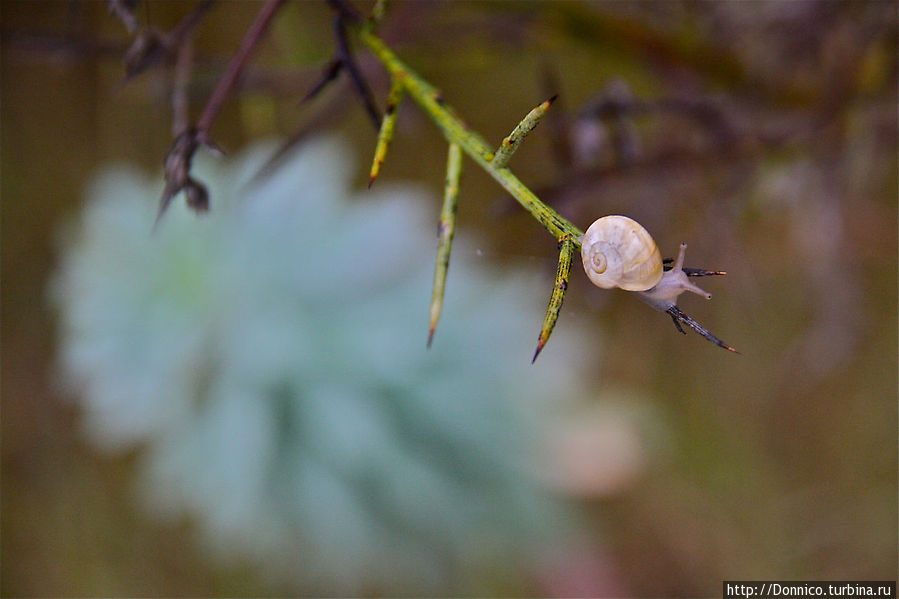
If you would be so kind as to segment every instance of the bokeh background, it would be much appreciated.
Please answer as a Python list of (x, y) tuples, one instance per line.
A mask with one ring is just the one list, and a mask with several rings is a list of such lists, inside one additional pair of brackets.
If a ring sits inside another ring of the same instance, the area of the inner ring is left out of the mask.
[[(122, 59), (133, 39), (101, 2), (7, 2), (2, 3), (2, 479), (2, 595), (7, 596), (191, 596), (463, 594), (658, 596), (717, 596), (722, 579), (860, 580), (897, 578), (897, 6), (891, 2), (719, 2), (392, 3), (381, 32), (398, 54), (436, 86), (472, 127), (497, 144), (527, 111), (553, 93), (561, 97), (510, 164), (523, 181), (582, 228), (602, 214), (625, 213), (646, 225), (667, 256), (686, 240), (688, 265), (729, 271), (705, 285), (715, 299), (683, 298), (682, 308), (743, 354), (732, 356), (691, 333), (684, 336), (628, 293), (595, 290), (575, 271), (557, 331), (534, 366), (529, 364), (555, 268), (555, 242), (469, 161), (465, 166), (447, 304), (430, 353), (425, 350), (430, 272), (446, 149), (442, 136), (410, 101), (402, 104), (396, 138), (373, 194), (363, 194), (376, 133), (343, 77), (307, 105), (299, 102), (333, 54), (332, 15), (325, 3), (295, 2), (282, 8), (212, 134), (228, 156), (197, 159), (212, 192), (212, 215), (197, 220), (177, 201), (158, 236), (150, 234), (171, 127), (172, 68), (164, 61), (126, 81)], [(195, 119), (261, 4), (219, 2), (197, 27), (189, 99)], [(137, 5), (139, 26), (170, 30), (197, 5), (188, 1)], [(388, 85), (377, 63), (360, 50), (359, 62), (381, 104)], [(244, 192), (249, 177), (283, 146), (288, 149), (254, 192)], [(290, 449), (245, 459), (276, 436)], [(209, 421), (187, 416), (220, 406), (238, 406)], [(206, 345), (174, 344), (185, 331), (201, 331)], [(310, 331), (305, 321), (338, 323)]]

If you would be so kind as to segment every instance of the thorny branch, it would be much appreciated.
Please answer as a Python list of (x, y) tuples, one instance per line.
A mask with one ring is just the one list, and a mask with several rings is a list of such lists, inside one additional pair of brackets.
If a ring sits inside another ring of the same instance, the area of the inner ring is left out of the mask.
[[(555, 96), (541, 104), (526, 116), (494, 152), (485, 140), (467, 127), (438, 91), (403, 63), (373, 32), (374, 22), (362, 22), (352, 14), (343, 18), (354, 30), (363, 44), (374, 54), (391, 75), (391, 88), (387, 113), (380, 131), (369, 184), (373, 183), (382, 163), (394, 131), (395, 109), (402, 94), (408, 94), (442, 131), (452, 151), (463, 151), (498, 182), (524, 208), (553, 235), (559, 244), (560, 258), (556, 280), (534, 356), (534, 361), (548, 340), (559, 314), (567, 287), (572, 254), (580, 249), (583, 232), (557, 212), (537, 198), (508, 168), (509, 161), (525, 136), (534, 129), (550, 108)], [(430, 347), (442, 303), (451, 241), (440, 235), (428, 341)], [(668, 312), (679, 332), (684, 332), (681, 323), (685, 324), (708, 340), (725, 349), (736, 351), (706, 330), (674, 305)], [(451, 201), (454, 209), (441, 213), (440, 231), (453, 230), (455, 214), (455, 196)], [(689, 276), (717, 275), (723, 272), (698, 269), (684, 269)], [(447, 180), (458, 179), (458, 164), (450, 160)], [(347, 14), (347, 4), (338, 0), (331, 0), (343, 16)], [(458, 191), (456, 183), (454, 193)]]
[(266, 0), (244, 37), (238, 50), (218, 84), (197, 122), (196, 128), (199, 143), (204, 144), (208, 141), (208, 134), (214, 121), (218, 116), (225, 101), (235, 86), (251, 54), (262, 38), (264, 33), (275, 14), (282, 5), (285, 0)]
[[(216, 0), (203, 0), (168, 33), (161, 32), (151, 26), (138, 30), (135, 38), (125, 55), (124, 60), (126, 71), (126, 79), (130, 79), (155, 64), (171, 57), (189, 37), (198, 24), (213, 5)], [(109, 5), (110, 11), (121, 19), (131, 34), (137, 29), (137, 19), (126, 2), (119, 0), (110, 0)]]
[[(462, 154), (466, 154), (491, 176), (524, 208), (553, 235), (559, 244), (560, 257), (558, 273), (532, 362), (547, 342), (558, 317), (567, 287), (573, 253), (580, 250), (583, 232), (536, 196), (509, 170), (508, 163), (522, 141), (542, 120), (556, 96), (542, 103), (526, 115), (496, 150), (462, 121), (437, 90), (405, 65), (373, 32), (378, 19), (365, 20), (344, 0), (328, 0), (336, 12), (335, 24), (336, 56), (326, 67), (319, 82), (304, 96), (304, 102), (314, 97), (343, 70), (349, 74), (356, 91), (379, 134), (369, 185), (375, 181), (393, 135), (397, 108), (403, 95), (409, 95), (442, 131), (450, 147), (444, 205), (441, 215), (437, 265), (435, 272), (428, 343), (430, 347), (441, 310), (453, 234)], [(165, 161), (165, 188), (160, 201), (157, 223), (174, 197), (183, 190), (188, 206), (199, 213), (208, 210), (209, 200), (205, 186), (191, 177), (190, 170), (194, 154), (201, 145), (214, 148), (209, 139), (209, 132), (225, 101), (236, 86), (249, 58), (284, 0), (266, 0), (244, 37), (239, 48), (209, 99), (195, 126), (188, 125), (186, 91), (192, 57), (192, 45), (187, 36), (214, 0), (205, 0), (168, 35), (148, 38), (167, 41), (141, 49), (133, 66), (137, 73), (158, 57), (160, 47), (168, 54), (175, 48), (177, 52), (173, 98), (173, 129), (176, 135)], [(386, 113), (382, 122), (368, 86), (354, 59), (347, 34), (353, 32), (387, 70), (392, 81)], [(675, 306), (666, 310), (678, 331), (684, 333), (682, 323), (722, 348), (736, 352)], [(110, 9), (133, 31), (136, 22), (125, 1), (110, 0)], [(720, 275), (724, 272), (699, 269), (683, 269), (690, 276)], [(632, 104), (624, 110), (642, 109), (638, 104)], [(383, 13), (383, 3), (378, 3), (378, 14)]]
[(209, 140), (209, 132), (225, 101), (235, 87), (252, 52), (263, 37), (264, 33), (272, 19), (285, 0), (266, 0), (244, 37), (238, 50), (208, 101), (195, 126), (186, 128), (178, 134), (166, 157), (165, 164), (165, 173), (166, 185), (162, 195), (156, 221), (157, 223), (175, 196), (181, 191), (185, 191), (187, 203), (194, 210), (200, 212), (208, 209), (208, 193), (204, 185), (191, 177), (190, 172), (193, 156), (200, 145), (217, 149)]

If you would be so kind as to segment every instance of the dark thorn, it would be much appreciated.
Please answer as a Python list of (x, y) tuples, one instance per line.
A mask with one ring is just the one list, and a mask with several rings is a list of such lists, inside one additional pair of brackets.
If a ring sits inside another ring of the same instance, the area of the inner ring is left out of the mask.
[(348, 44), (345, 25), (343, 20), (339, 17), (335, 19), (334, 25), (339, 57), (348, 71), (365, 108), (376, 131), (380, 130), (381, 117), (375, 104), (370, 90), (363, 76), (355, 63)]
[(166, 183), (166, 185), (160, 199), (159, 207), (153, 226), (153, 231), (156, 230), (164, 213), (179, 190)]
[(550, 105), (555, 102), (556, 99), (558, 98), (559, 94), (554, 94), (554, 95), (547, 100), (547, 101)]
[(138, 26), (137, 18), (134, 13), (135, 3), (129, 0), (106, 0), (107, 7), (108, 11), (120, 20), (125, 26), (129, 34), (133, 34)]
[(367, 187), (369, 189), (371, 189), (372, 186), (377, 177), (375, 176), (370, 176), (370, 178)]
[(323, 70), (322, 74), (319, 79), (300, 101), (300, 105), (304, 104), (316, 97), (329, 83), (335, 80), (340, 71), (344, 66), (342, 60), (334, 58), (330, 61)]
[(189, 178), (187, 183), (184, 189), (186, 197), (186, 203), (195, 213), (200, 214), (205, 213), (209, 211), (209, 196), (206, 187), (192, 178)]
[(224, 149), (216, 143), (210, 140), (206, 139), (202, 143), (201, 145), (208, 150), (217, 157), (222, 157), (226, 155), (226, 153)]
[(435, 328), (430, 328), (428, 337), (427, 342), (427, 349), (430, 349), (435, 331)]
[(190, 171), (193, 157), (200, 144), (196, 128), (189, 128), (176, 137), (166, 156), (164, 167), (165, 187), (160, 200), (159, 208), (154, 225), (154, 230), (173, 199), (180, 191), (185, 190), (187, 205), (196, 212), (207, 212), (209, 205), (208, 192), (205, 187), (190, 176)]
[(145, 70), (151, 65), (160, 61), (163, 57), (167, 56), (169, 51), (163, 38), (162, 34), (152, 29), (147, 29), (139, 32), (135, 37), (133, 42), (124, 55), (123, 61), (125, 66), (126, 80), (132, 78)]
[(328, 4), (337, 12), (340, 18), (355, 22), (362, 22), (362, 16), (354, 7), (344, 0), (328, 0)]
[[(215, 0), (203, 0), (168, 33), (164, 33), (151, 28), (145, 29), (137, 33), (132, 44), (126, 52), (124, 59), (126, 74), (125, 81), (127, 81), (155, 64), (162, 62), (175, 54), (202, 19)], [(128, 0), (108, 0), (109, 6), (134, 4)]]
[(532, 359), (532, 364), (534, 364), (537, 358), (545, 344), (542, 340), (538, 340), (538, 344)]

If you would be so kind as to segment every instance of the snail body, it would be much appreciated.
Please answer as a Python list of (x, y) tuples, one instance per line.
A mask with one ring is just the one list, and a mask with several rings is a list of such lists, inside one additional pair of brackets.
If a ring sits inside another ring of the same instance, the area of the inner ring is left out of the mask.
[(629, 291), (645, 291), (657, 285), (663, 276), (663, 266), (661, 254), (655, 242), (645, 228), (635, 221), (627, 217), (619, 215), (609, 215), (596, 220), (587, 230), (582, 241), (582, 258), (585, 271), (592, 282), (599, 287), (607, 289), (616, 287)]
[(682, 267), (687, 244), (681, 243), (678, 256), (669, 270), (664, 271), (662, 258), (656, 243), (644, 227), (632, 219), (619, 215), (609, 215), (596, 220), (587, 230), (582, 240), (582, 260), (586, 274), (595, 285), (606, 289), (618, 287), (625, 290), (638, 292), (639, 297), (656, 309), (664, 312), (676, 305), (677, 297), (686, 290), (711, 300), (711, 295), (689, 281)]
[[(677, 299), (685, 290), (710, 299), (712, 295), (687, 280), (689, 276), (724, 275), (724, 271), (713, 271), (691, 268), (685, 269), (683, 265), (687, 245), (681, 242), (676, 259), (663, 261), (657, 246), (651, 236), (639, 223), (625, 216), (613, 215), (597, 219), (580, 239), (583, 265), (588, 278), (597, 286), (607, 289), (616, 287), (635, 292), (639, 298), (655, 309), (668, 314), (678, 331), (685, 334), (683, 324), (718, 346), (735, 353), (740, 353), (716, 337), (694, 320), (683, 313), (677, 306)], [(669, 268), (662, 265), (668, 262), (673, 262)]]

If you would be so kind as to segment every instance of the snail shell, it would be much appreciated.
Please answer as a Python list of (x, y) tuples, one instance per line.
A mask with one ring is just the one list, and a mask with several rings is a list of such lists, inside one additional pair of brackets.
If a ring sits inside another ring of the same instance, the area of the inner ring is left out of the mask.
[(594, 284), (602, 288), (619, 288), (630, 291), (642, 291), (652, 288), (661, 280), (663, 273), (662, 257), (656, 244), (648, 232), (637, 222), (627, 217), (619, 215), (609, 215), (596, 220), (587, 230), (582, 241), (582, 260), (587, 275)]

